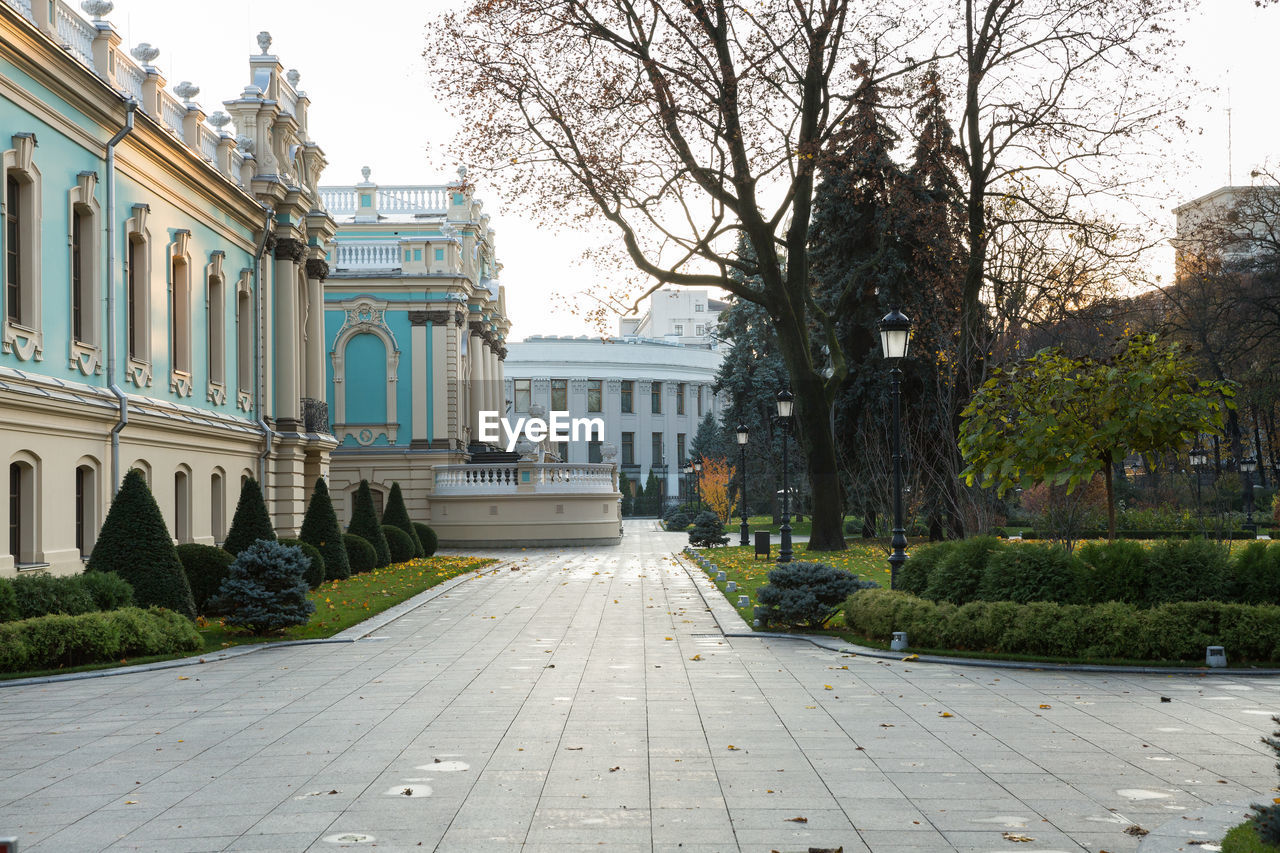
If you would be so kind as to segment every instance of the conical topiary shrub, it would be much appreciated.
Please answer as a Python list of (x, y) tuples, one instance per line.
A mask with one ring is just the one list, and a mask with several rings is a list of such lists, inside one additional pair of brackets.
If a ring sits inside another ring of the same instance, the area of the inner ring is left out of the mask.
[(251, 477), (245, 480), (229, 532), (222, 547), (233, 555), (237, 555), (258, 540), (276, 541), (276, 537), (259, 483)]
[(374, 547), (376, 557), (375, 566), (379, 568), (390, 565), (391, 560), (389, 550), (373, 500), (371, 491), (367, 480), (362, 480), (354, 497), (352, 519), (346, 532), (362, 537)]
[(411, 539), (414, 550), (413, 557), (424, 557), (425, 555), (423, 543), (419, 540), (406, 508), (401, 490), (398, 482), (393, 482), (381, 522), (385, 525), (392, 525), (404, 531)]
[(298, 538), (319, 550), (324, 560), (325, 580), (344, 579), (350, 577), (352, 571), (342, 536), (342, 532), (325, 481), (318, 478)]
[(134, 468), (126, 476), (110, 507), (87, 566), (89, 571), (115, 572), (133, 587), (135, 603), (142, 608), (153, 605), (168, 608), (194, 621), (196, 614), (191, 589), (166, 524), (141, 472)]

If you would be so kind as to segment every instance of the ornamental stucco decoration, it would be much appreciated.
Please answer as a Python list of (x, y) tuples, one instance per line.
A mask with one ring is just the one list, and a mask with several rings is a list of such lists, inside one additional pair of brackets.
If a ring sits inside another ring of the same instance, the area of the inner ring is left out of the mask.
[(395, 352), (399, 353), (399, 347), (385, 319), (387, 303), (366, 299), (360, 299), (352, 303), (344, 305), (345, 313), (344, 321), (335, 339), (341, 339), (345, 336), (368, 332), (384, 336), (391, 344)]
[(228, 124), (232, 121), (231, 116), (220, 110), (215, 112), (208, 117), (208, 123), (221, 133)]
[(160, 50), (147, 43), (144, 42), (139, 44), (130, 51), (131, 55), (140, 62), (145, 65), (149, 65), (160, 55)]
[(189, 81), (183, 81), (174, 87), (174, 93), (183, 100), (184, 104), (190, 104), (193, 100), (200, 92), (200, 88)]
[(363, 181), (367, 183), (369, 180), (371, 173), (371, 169), (367, 166), (363, 166), (361, 169), (361, 173)]
[(82, 10), (93, 17), (95, 21), (99, 21), (114, 9), (114, 3), (110, 0), (85, 0), (80, 4)]
[(269, 55), (269, 49), (272, 43), (272, 37), (268, 31), (262, 31), (257, 34), (256, 41), (263, 55)]
[(296, 69), (290, 69), (286, 74), (286, 78), (290, 85), (296, 89), (297, 89), (300, 79), (300, 72)]

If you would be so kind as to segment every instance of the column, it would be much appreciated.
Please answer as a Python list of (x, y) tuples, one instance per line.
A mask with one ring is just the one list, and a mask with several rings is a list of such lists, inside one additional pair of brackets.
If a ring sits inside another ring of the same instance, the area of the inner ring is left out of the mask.
[[(451, 385), (447, 370), (449, 362), (448, 340), (451, 329), (449, 313), (444, 311), (427, 312), (427, 325), (432, 383), (432, 391), (429, 403), (432, 413), (432, 426), (430, 438), (433, 448), (448, 448), (450, 433), (449, 397)], [(438, 375), (441, 381), (435, 381)]]
[(429, 447), (431, 436), (428, 431), (429, 409), (430, 404), (428, 398), (432, 378), (428, 369), (430, 340), (427, 311), (410, 311), (409, 316), (411, 327), (411, 355), (409, 379), (411, 383), (412, 397), (411, 415), (412, 427), (410, 447)]
[(489, 375), (491, 391), (491, 408), (500, 413), (505, 412), (505, 400), (503, 371), (500, 356), (501, 346), (496, 336), (489, 350)]
[(313, 258), (306, 261), (307, 291), (307, 318), (306, 385), (302, 395), (317, 401), (325, 401), (324, 321), (323, 283), (330, 271), (327, 262), (321, 258)]
[(305, 252), (305, 246), (301, 241), (290, 238), (278, 239), (275, 249), (275, 308), (274, 327), (276, 338), (273, 348), (275, 385), (274, 412), (277, 430), (281, 432), (298, 432), (301, 425), (298, 417), (301, 393), (298, 386), (300, 341), (298, 341), (297, 267)]
[(477, 435), (478, 421), (478, 412), (484, 405), (484, 365), (483, 342), (481, 335), (481, 324), (473, 321), (469, 327), (470, 335), (468, 347), (469, 365), (470, 375), (467, 377), (470, 383), (471, 393), (467, 410), (467, 421), (473, 441)]

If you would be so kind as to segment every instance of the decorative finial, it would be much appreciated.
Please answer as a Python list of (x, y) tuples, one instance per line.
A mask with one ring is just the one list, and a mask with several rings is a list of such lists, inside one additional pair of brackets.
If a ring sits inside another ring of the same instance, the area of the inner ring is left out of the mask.
[(251, 137), (244, 135), (238, 135), (236, 139), (237, 148), (244, 154), (252, 154), (254, 147), (254, 141)]
[(95, 21), (99, 21), (113, 10), (115, 4), (110, 0), (83, 0), (81, 7), (87, 14), (92, 15)]
[(134, 48), (130, 52), (133, 57), (144, 65), (149, 65), (160, 55), (160, 50), (145, 42), (139, 44)]
[(464, 165), (460, 165), (457, 170), (458, 175), (460, 180), (465, 181), (467, 174), (467, 167)]
[(208, 117), (209, 124), (216, 128), (221, 133), (226, 126), (232, 121), (231, 117), (226, 113), (219, 110)]
[(300, 72), (296, 69), (290, 69), (286, 74), (286, 78), (291, 86), (297, 89), (300, 79)]
[(272, 37), (268, 31), (262, 31), (256, 37), (257, 43), (262, 51), (262, 55), (268, 55), (269, 49), (272, 42)]
[(174, 87), (174, 91), (188, 106), (198, 93), (199, 94), (200, 88), (188, 81), (183, 81)]
[(362, 178), (364, 182), (368, 182), (371, 174), (371, 170), (369, 166), (364, 166), (361, 170)]

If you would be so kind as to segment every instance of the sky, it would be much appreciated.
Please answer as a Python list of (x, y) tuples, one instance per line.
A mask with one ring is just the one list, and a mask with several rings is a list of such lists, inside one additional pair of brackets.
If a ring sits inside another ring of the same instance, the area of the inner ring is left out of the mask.
[[(455, 128), (428, 85), (422, 54), (431, 20), (461, 0), (311, 0), (304, 4), (274, 0), (226, 0), (200, 8), (199, 18), (179, 13), (173, 0), (117, 0), (111, 19), (129, 48), (146, 41), (162, 51), (156, 62), (171, 87), (186, 79), (202, 88), (196, 99), (209, 114), (237, 95), (249, 81), (248, 56), (259, 52), (254, 38), (262, 29), (272, 34), (271, 50), (286, 68), (301, 72), (300, 88), (310, 96), (309, 132), (328, 158), (323, 185), (358, 183), (362, 166), (370, 166), (373, 181), (386, 184), (439, 184), (454, 179), (457, 164), (446, 152)], [(1280, 167), (1280, 111), (1275, 109), (1275, 81), (1280, 79), (1280, 8), (1257, 9), (1252, 0), (1205, 0), (1181, 34), (1186, 43), (1183, 57), (1192, 77), (1211, 90), (1198, 95), (1185, 119), (1192, 129), (1181, 145), (1188, 165), (1172, 168), (1167, 176), (1170, 199), (1161, 219), (1166, 237), (1173, 231), (1172, 207), (1228, 183), (1228, 94), (1230, 90), (1232, 181), (1247, 184), (1251, 168), (1268, 161)], [(514, 341), (535, 334), (596, 334), (593, 328), (570, 313), (568, 303), (600, 274), (580, 261), (581, 253), (611, 235), (544, 230), (515, 204), (497, 205), (491, 192), (485, 208), (495, 229)], [(477, 197), (486, 199), (485, 178), (475, 167), (483, 158), (478, 154), (470, 175), (477, 183)], [(1172, 270), (1171, 250), (1156, 257), (1157, 273)]]

